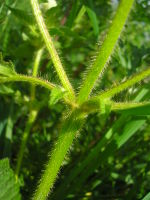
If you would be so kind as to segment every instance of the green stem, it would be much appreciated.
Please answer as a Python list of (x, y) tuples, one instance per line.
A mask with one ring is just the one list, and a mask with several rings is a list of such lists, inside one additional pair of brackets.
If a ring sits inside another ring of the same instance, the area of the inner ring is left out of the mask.
[(100, 50), (96, 59), (88, 73), (79, 93), (78, 101), (80, 104), (87, 100), (87, 99), (91, 92), (97, 79), (98, 79), (99, 75), (103, 75), (102, 74), (109, 60), (111, 55), (113, 52), (121, 33), (130, 11), (133, 4), (134, 0), (121, 0), (120, 4), (117, 11), (107, 35)]
[(18, 75), (14, 75), (9, 77), (0, 77), (0, 83), (13, 82), (28, 82), (32, 84), (39, 85), (45, 88), (46, 88), (51, 91), (53, 88), (57, 87), (59, 87), (55, 85), (46, 80), (44, 80), (40, 78), (30, 76), (17, 74)]
[(23, 158), (24, 153), (28, 138), (30, 131), (32, 127), (32, 125), (35, 120), (37, 115), (37, 111), (35, 110), (31, 110), (29, 114), (29, 117), (26, 125), (25, 130), (23, 134), (23, 135), (20, 148), (18, 155), (16, 168), (15, 171), (16, 177), (18, 180), (18, 177), (20, 170)]
[(127, 103), (121, 102), (116, 102), (118, 103), (113, 102), (111, 106), (111, 110), (116, 111), (121, 110), (125, 110), (133, 108), (142, 108), (146, 106), (150, 106), (150, 102), (125, 102)]
[(147, 77), (150, 76), (150, 68), (146, 69), (148, 70), (143, 71), (140, 73), (136, 75), (124, 82), (117, 86), (113, 87), (113, 88), (101, 93), (99, 96), (99, 98), (110, 98), (126, 89), (132, 86), (137, 83), (138, 83)]
[[(83, 5), (80, 10), (75, 20), (75, 24), (79, 24), (81, 20), (82, 18), (83, 20), (83, 15), (85, 14), (86, 10), (85, 6)], [(72, 27), (72, 29), (73, 29), (73, 28)]]
[(146, 106), (150, 106), (150, 102), (147, 101), (143, 102), (116, 102), (118, 103), (109, 100), (107, 99), (103, 99), (103, 101), (99, 97), (95, 98), (92, 98), (86, 102), (84, 102), (81, 106), (81, 112), (88, 114), (98, 112), (102, 113), (106, 111), (107, 110), (103, 110), (108, 108), (111, 111), (117, 111), (126, 110), (134, 108), (144, 108)]
[[(31, 104), (30, 111), (27, 123), (26, 124), (25, 130), (23, 134), (22, 140), (20, 148), (18, 155), (16, 169), (16, 178), (18, 179), (19, 174), (22, 163), (24, 153), (27, 143), (28, 138), (33, 124), (36, 119), (38, 112), (38, 111), (33, 109), (32, 106), (33, 108), (33, 104), (35, 97), (35, 85), (32, 84), (31, 87)], [(33, 71), (32, 73), (33, 77), (36, 77), (37, 75), (40, 62), (43, 52), (43, 49), (41, 49), (37, 51), (33, 67)]]
[[(33, 68), (33, 74), (32, 72), (33, 77), (37, 77), (39, 65), (40, 63), (41, 57), (43, 53), (43, 49), (44, 51), (43, 47), (42, 49), (38, 50), (35, 60)], [(35, 96), (35, 85), (32, 84), (31, 87), (31, 99), (34, 100)]]
[(50, 158), (46, 166), (46, 168), (41, 178), (40, 182), (34, 195), (33, 200), (45, 200), (53, 186), (56, 179), (62, 163), (73, 141), (73, 140), (77, 133), (81, 128), (84, 122), (84, 120), (86, 117), (86, 115), (84, 113), (83, 115), (77, 111), (75, 111), (71, 114), (70, 114), (68, 118), (67, 118), (62, 126), (59, 137), (50, 155)]
[[(49, 81), (41, 79), (42, 78), (39, 78), (31, 76), (16, 74), (15, 75), (8, 77), (0, 77), (0, 83), (13, 82), (28, 82), (32, 84), (39, 85), (51, 91), (53, 88), (57, 88), (64, 91), (64, 88), (61, 87), (49, 82)], [(78, 107), (78, 104), (77, 106), (76, 102), (69, 100), (68, 97), (64, 96), (64, 101), (69, 105), (74, 108)]]
[(46, 46), (51, 56), (51, 58), (52, 60), (58, 75), (62, 83), (63, 87), (67, 90), (69, 94), (69, 98), (73, 100), (75, 97), (75, 95), (71, 84), (70, 83), (68, 78), (64, 70), (61, 62), (59, 57), (52, 40), (51, 36), (50, 36), (46, 26), (44, 20), (42, 16), (41, 9), (40, 11), (39, 5), (37, 0), (31, 0), (31, 3), (34, 14), (39, 28), (44, 40)]

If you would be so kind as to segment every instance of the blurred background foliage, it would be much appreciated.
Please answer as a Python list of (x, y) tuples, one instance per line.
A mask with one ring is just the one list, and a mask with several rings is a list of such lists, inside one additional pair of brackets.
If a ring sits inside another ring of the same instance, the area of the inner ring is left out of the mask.
[[(117, 200), (128, 199), (140, 199), (149, 192), (150, 184), (150, 116), (132, 116), (125, 113), (112, 113), (106, 116), (99, 113), (89, 116), (86, 124), (77, 140), (76, 140), (63, 164), (59, 178), (56, 182), (54, 190), (51, 199), (56, 200), (86, 200), (113, 199)], [(53, 37), (60, 56), (65, 68), (76, 91), (78, 90), (86, 68), (91, 64), (106, 34), (119, 2), (118, 0), (63, 0), (51, 1), (41, 0), (40, 5), (50, 33)], [(97, 84), (93, 93), (94, 94), (100, 89), (104, 89), (109, 88), (137, 72), (142, 70), (149, 66), (150, 62), (150, 0), (136, 0), (135, 4), (114, 54), (105, 74), (102, 81)], [(37, 50), (43, 46), (43, 42), (33, 16), (29, 0), (16, 1), (12, 0), (0, 0), (0, 51), (6, 61), (12, 60), (17, 72), (30, 75), (32, 74), (33, 61)], [(51, 105), (49, 92), (43, 88), (37, 87), (36, 94), (37, 108), (39, 112), (36, 120), (33, 125), (25, 153), (19, 181), (21, 187), (22, 199), (28, 199), (34, 189), (39, 178), (44, 165), (48, 158), (47, 154), (51, 148), (59, 133), (59, 128), (61, 121), (61, 114), (65, 107), (61, 102)], [(14, 170), (16, 163), (16, 159), (22, 136), (29, 113), (30, 95), (30, 89), (28, 83), (13, 83), (15, 84), (0, 85), (0, 158), (9, 157), (11, 166)], [(131, 100), (137, 101), (144, 100), (149, 100), (150, 96), (149, 84), (146, 79), (145, 81), (114, 97), (116, 101)], [(38, 76), (42, 77), (56, 83), (59, 83), (51, 61), (46, 49), (45, 49), (41, 62)]]

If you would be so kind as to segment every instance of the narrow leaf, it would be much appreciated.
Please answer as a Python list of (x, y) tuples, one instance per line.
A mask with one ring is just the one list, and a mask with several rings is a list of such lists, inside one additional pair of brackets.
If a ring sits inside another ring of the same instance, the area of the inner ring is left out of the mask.
[(4, 160), (0, 160), (0, 199), (3, 200), (10, 200), (14, 199), (17, 200), (21, 200), (21, 196), (19, 192), (19, 186), (15, 179), (15, 176), (11, 168), (10, 168), (8, 159), (2, 159)]
[(11, 6), (7, 6), (9, 9), (13, 14), (13, 15), (19, 19), (19, 22), (21, 22), (26, 25), (34, 25), (34, 21), (31, 15), (32, 14), (30, 14), (23, 10), (10, 7)]
[(98, 20), (95, 12), (94, 9), (93, 1), (91, 0), (83, 0), (84, 5), (86, 9), (87, 13), (89, 17), (94, 30), (94, 33), (97, 37), (99, 33), (99, 29)]

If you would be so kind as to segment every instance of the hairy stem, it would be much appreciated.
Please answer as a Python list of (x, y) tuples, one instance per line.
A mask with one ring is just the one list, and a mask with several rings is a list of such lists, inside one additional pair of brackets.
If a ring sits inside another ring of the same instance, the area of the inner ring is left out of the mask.
[[(64, 91), (64, 88), (63, 88), (48, 81), (43, 79), (31, 76), (16, 74), (15, 75), (8, 77), (0, 77), (0, 83), (15, 82), (26, 82), (36, 85), (40, 85), (40, 86), (45, 88), (51, 91), (53, 88), (57, 88), (63, 91)], [(78, 107), (78, 104), (77, 106), (76, 102), (69, 100), (68, 96), (64, 96), (64, 101), (69, 105), (74, 108)]]
[(81, 109), (81, 112), (88, 114), (92, 113), (99, 112), (101, 113), (107, 111), (103, 109), (107, 109), (107, 108), (111, 111), (118, 111), (131, 109), (136, 108), (144, 108), (146, 106), (150, 106), (150, 102), (147, 101), (143, 102), (116, 102), (105, 99), (101, 100), (103, 99), (97, 98), (92, 98), (86, 102), (83, 103), (80, 109)]
[(134, 85), (134, 84), (138, 83), (147, 77), (150, 76), (150, 68), (146, 69), (148, 70), (143, 71), (136, 75), (124, 82), (117, 86), (113, 87), (113, 88), (108, 90), (104, 92), (99, 95), (99, 98), (110, 98), (126, 89)]
[(91, 92), (94, 86), (94, 85), (100, 74), (102, 75), (102, 73), (110, 58), (111, 54), (112, 54), (118, 39), (119, 38), (122, 31), (125, 23), (127, 19), (129, 13), (133, 4), (134, 0), (121, 0), (121, 1), (115, 16), (112, 22), (111, 26), (105, 39), (97, 57), (91, 68), (88, 73), (79, 93), (78, 101), (79, 103), (83, 103), (87, 99)]
[(13, 82), (28, 82), (32, 84), (39, 85), (45, 88), (46, 88), (51, 91), (53, 88), (57, 87), (57, 86), (53, 84), (48, 81), (44, 80), (40, 78), (30, 76), (17, 74), (18, 75), (14, 75), (9, 77), (0, 77), (0, 83)]
[(124, 102), (126, 103), (122, 102), (116, 102), (118, 103), (113, 102), (112, 105), (111, 110), (115, 111), (120, 110), (124, 110), (134, 108), (141, 108), (146, 106), (150, 106), (150, 102)]
[(50, 158), (46, 166), (46, 168), (41, 178), (40, 182), (36, 191), (34, 195), (33, 200), (45, 200), (47, 197), (50, 191), (50, 190), (53, 186), (63, 161), (72, 143), (75, 136), (82, 126), (84, 122), (84, 117), (85, 119), (86, 115), (82, 115), (76, 111), (74, 111), (64, 122), (61, 129), (59, 137), (50, 155)]
[(39, 7), (38, 1), (36, 0), (31, 0), (31, 3), (34, 14), (39, 28), (44, 40), (46, 46), (51, 56), (51, 58), (52, 60), (58, 75), (64, 88), (68, 91), (69, 95), (69, 98), (73, 100), (75, 97), (73, 89), (71, 84), (70, 83), (65, 71), (63, 68), (62, 64), (59, 57), (54, 45), (51, 37), (48, 31), (43, 18), (42, 15), (41, 11)]

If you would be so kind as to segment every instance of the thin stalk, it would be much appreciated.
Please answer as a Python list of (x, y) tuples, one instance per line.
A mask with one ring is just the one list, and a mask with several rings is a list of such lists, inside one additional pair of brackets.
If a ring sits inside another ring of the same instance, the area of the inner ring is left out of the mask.
[(81, 105), (87, 99), (91, 92), (93, 88), (96, 81), (100, 75), (102, 75), (103, 72), (105, 67), (106, 67), (111, 55), (113, 52), (119, 38), (124, 26), (128, 16), (133, 4), (134, 0), (121, 0), (121, 1), (115, 16), (113, 20), (110, 28), (101, 48), (95, 61), (91, 67), (91, 69), (89, 70), (84, 82), (79, 93), (78, 101)]
[[(0, 83), (3, 84), (1, 83), (14, 82), (27, 82), (35, 85), (39, 85), (51, 91), (52, 89), (57, 88), (63, 91), (64, 91), (64, 88), (63, 88), (48, 81), (43, 79), (31, 76), (23, 75), (19, 74), (15, 74), (15, 75), (8, 77), (0, 77)], [(79, 107), (78, 106), (76, 103), (76, 102), (69, 100), (68, 96), (64, 96), (64, 101), (73, 108)]]
[(111, 108), (111, 110), (116, 111), (126, 110), (134, 108), (142, 108), (146, 106), (150, 106), (150, 102), (124, 102), (126, 103), (122, 102), (116, 102), (118, 103), (113, 102)]
[(25, 131), (24, 131), (22, 139), (21, 144), (18, 155), (17, 159), (17, 163), (15, 171), (16, 177), (17, 180), (18, 178), (19, 174), (23, 158), (24, 153), (26, 146), (30, 131), (32, 127), (33, 123), (35, 120), (37, 115), (37, 111), (35, 110), (31, 110), (29, 114), (28, 120), (26, 124)]
[[(40, 63), (41, 57), (43, 53), (43, 49), (44, 51), (43, 47), (42, 49), (40, 49), (37, 53), (34, 64), (33, 69), (32, 75), (33, 77), (37, 77), (39, 65)], [(31, 99), (34, 100), (35, 96), (35, 88), (36, 88), (34, 84), (32, 84), (31, 87)]]
[(138, 83), (147, 77), (150, 76), (150, 68), (148, 68), (148, 69), (139, 73), (126, 81), (117, 86), (114, 87), (106, 91), (101, 93), (99, 96), (99, 98), (111, 98), (115, 95), (132, 86), (137, 83)]
[[(53, 88), (57, 87), (59, 87), (55, 85), (46, 80), (44, 80), (40, 78), (30, 76), (17, 74), (18, 75), (14, 75), (9, 77), (0, 77), (0, 83), (13, 82), (28, 82), (32, 84), (39, 85), (45, 88), (46, 88), (51, 91)], [(61, 90), (61, 87), (60, 88)]]
[[(86, 10), (85, 6), (83, 5), (80, 10), (75, 20), (75, 24), (79, 24), (81, 20), (82, 18), (83, 20), (83, 15), (85, 14)], [(73, 29), (73, 28), (72, 27), (72, 29)]]
[[(31, 102), (29, 115), (28, 120), (25, 127), (25, 131), (24, 131), (21, 143), (20, 149), (18, 155), (16, 167), (15, 173), (16, 171), (16, 177), (18, 180), (18, 178), (22, 163), (24, 154), (26, 147), (30, 132), (34, 122), (35, 122), (38, 112), (38, 111), (33, 109), (33, 105), (35, 97), (35, 89), (36, 89), (34, 84), (32, 84), (31, 87)], [(39, 66), (43, 51), (43, 49), (38, 50), (37, 52), (33, 66), (33, 70), (32, 74), (34, 78), (35, 77), (37, 76)]]
[(9, 157), (10, 159), (11, 155), (12, 141), (13, 132), (14, 120), (14, 116), (12, 115), (13, 113), (14, 102), (12, 101), (11, 103), (9, 116), (8, 116), (6, 128), (5, 133), (5, 138), (4, 142), (5, 140), (4, 146), (3, 157)]
[(104, 101), (103, 101), (99, 98), (92, 98), (86, 102), (83, 103), (80, 108), (81, 110), (81, 112), (88, 114), (98, 112), (102, 113), (103, 111), (103, 109), (107, 109), (107, 108), (111, 111), (116, 111), (127, 110), (135, 108), (144, 108), (146, 106), (150, 106), (150, 102), (149, 101), (141, 102), (116, 102), (118, 103), (108, 100), (108, 101), (104, 99)]
[(44, 41), (50, 55), (58, 75), (64, 88), (66, 89), (69, 94), (69, 98), (73, 100), (75, 97), (75, 95), (71, 84), (70, 83), (65, 71), (63, 67), (57, 52), (54, 45), (51, 37), (48, 31), (43, 18), (42, 15), (41, 11), (39, 7), (38, 1), (36, 0), (31, 0), (31, 3), (34, 14), (40, 31), (42, 35)]
[(45, 200), (50, 192), (50, 191), (52, 188), (57, 177), (57, 175), (59, 171), (63, 161), (69, 149), (72, 144), (73, 140), (75, 137), (77, 133), (81, 128), (84, 122), (84, 120), (86, 117), (85, 113), (84, 115), (79, 114), (77, 111), (75, 111), (67, 118), (62, 126), (59, 137), (50, 155), (50, 158), (46, 166), (46, 168), (41, 178), (40, 182), (34, 195), (33, 200)]

